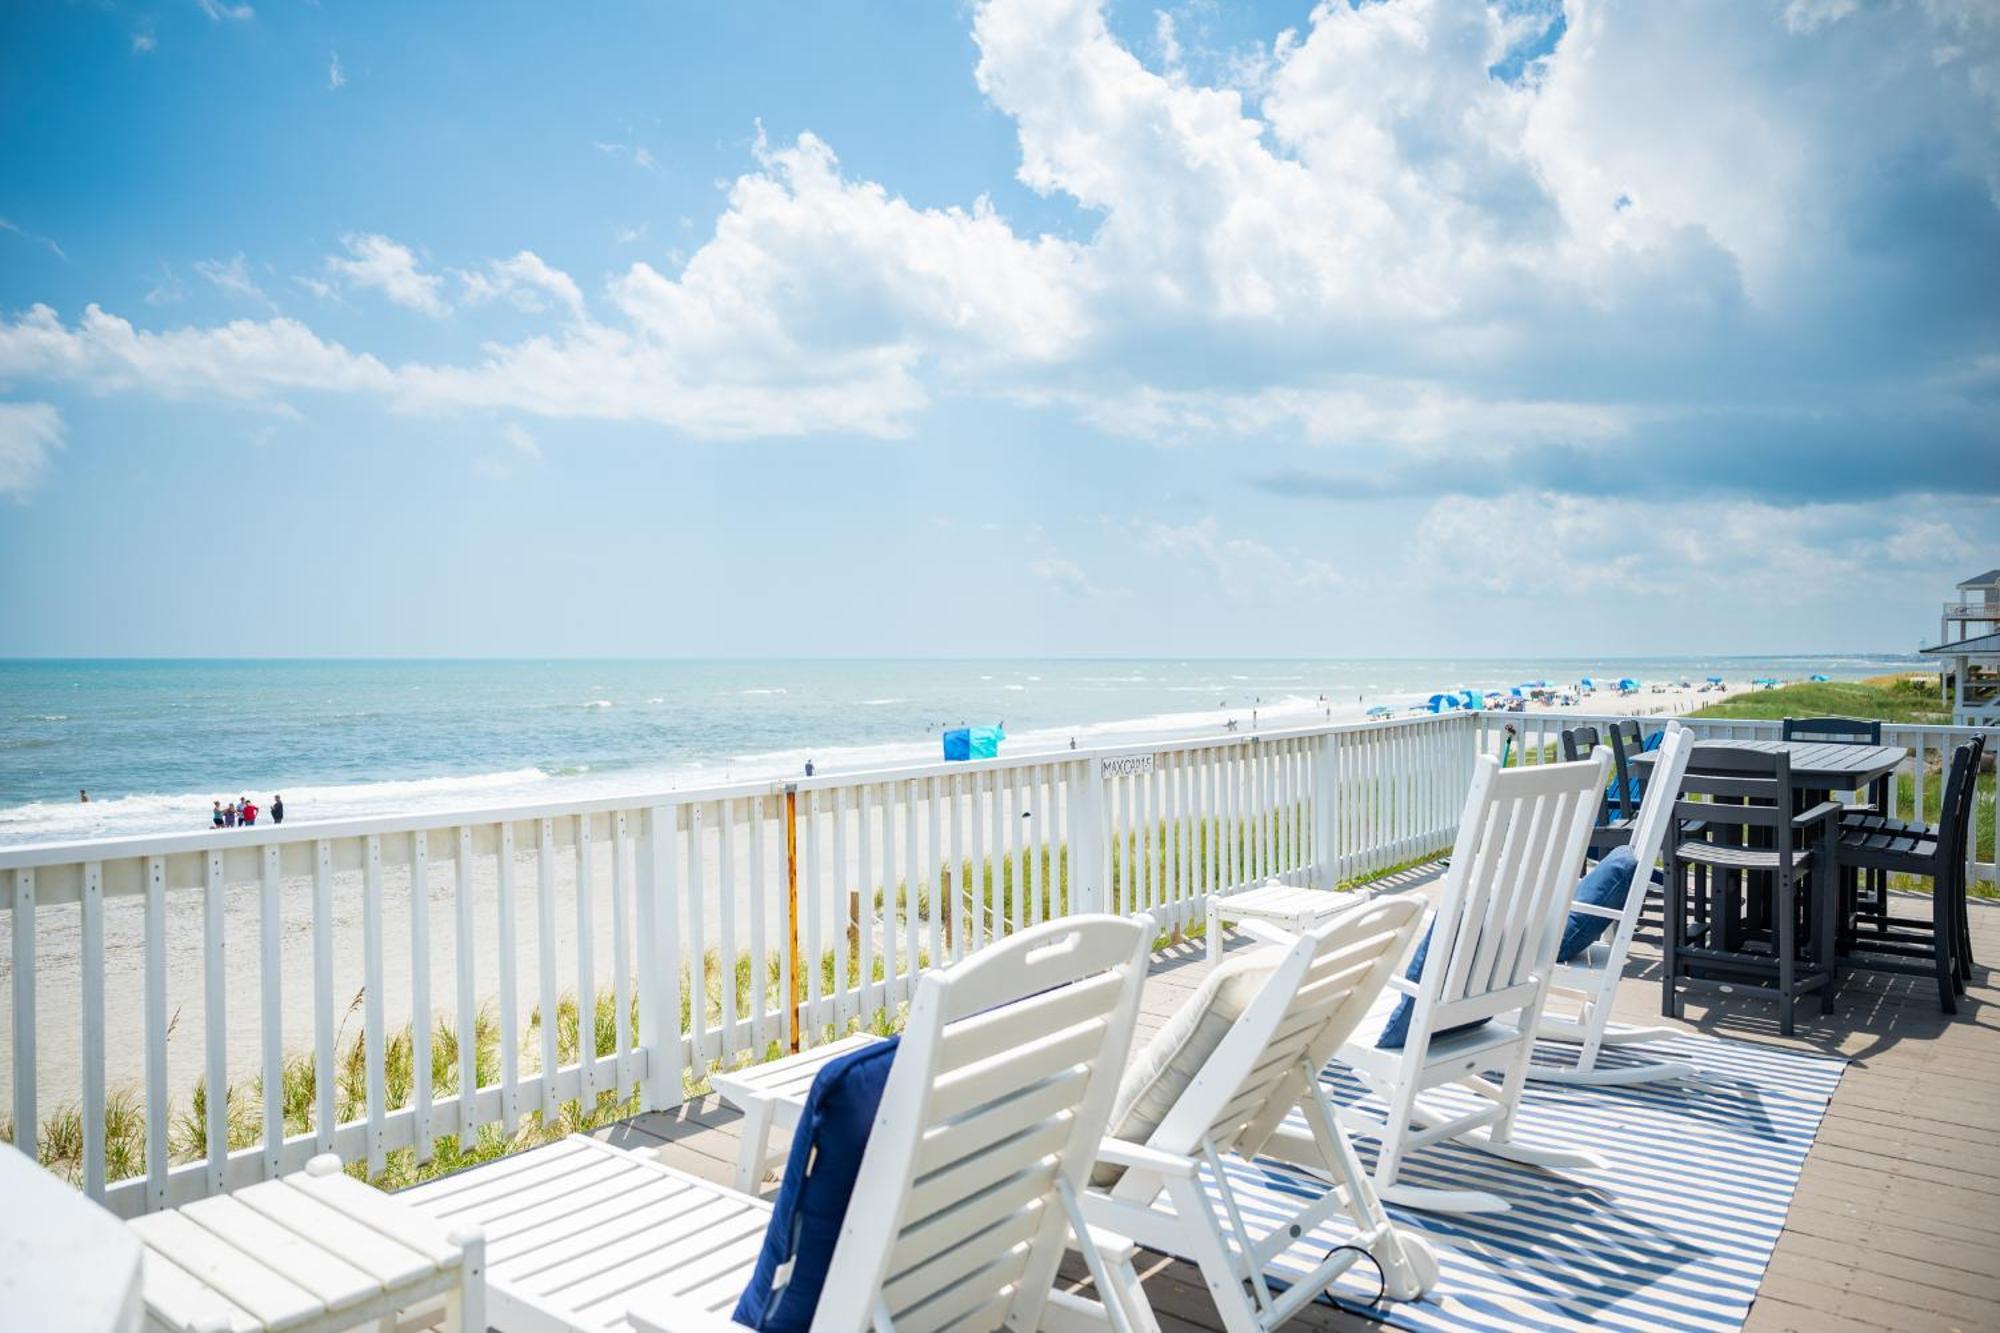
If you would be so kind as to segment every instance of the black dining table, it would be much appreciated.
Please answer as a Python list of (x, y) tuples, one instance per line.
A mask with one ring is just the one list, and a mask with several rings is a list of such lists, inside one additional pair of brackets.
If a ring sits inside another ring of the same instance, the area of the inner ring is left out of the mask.
[[(1792, 785), (1797, 794), (1870, 790), (1876, 783), (1889, 777), (1910, 755), (1904, 746), (1814, 741), (1750, 740), (1706, 740), (1697, 742), (1690, 755), (1690, 766), (1698, 765), (1704, 748), (1729, 748), (1788, 754)], [(1630, 763), (1648, 777), (1658, 753), (1646, 752), (1631, 758)]]

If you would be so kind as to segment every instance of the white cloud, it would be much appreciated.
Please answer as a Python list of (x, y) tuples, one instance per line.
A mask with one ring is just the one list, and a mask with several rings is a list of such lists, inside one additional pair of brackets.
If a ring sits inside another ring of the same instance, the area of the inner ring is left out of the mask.
[(145, 54), (154, 51), (157, 45), (157, 40), (149, 25), (143, 25), (132, 33), (130, 40), (131, 51), (135, 54)]
[(645, 170), (652, 170), (656, 165), (656, 159), (645, 146), (624, 143), (598, 141), (594, 145), (602, 154), (623, 160), (628, 160), (635, 166)]
[(479, 474), (493, 480), (509, 480), (523, 467), (540, 460), (541, 451), (533, 435), (519, 424), (508, 424), (501, 433), (502, 451), (475, 459), (474, 468)]
[(327, 78), (327, 84), (329, 91), (336, 91), (345, 86), (347, 79), (338, 52), (334, 51), (330, 56)]
[(64, 444), (64, 425), (58, 409), (51, 404), (35, 402), (0, 402), (0, 496), (21, 500), (38, 484), (47, 467), (50, 453)]
[(59, 244), (51, 238), (26, 229), (9, 219), (0, 216), (0, 231), (10, 233), (44, 249), (59, 259), (64, 259), (68, 257)]
[(252, 6), (246, 3), (236, 4), (225, 3), (224, 0), (195, 0), (196, 5), (203, 14), (213, 21), (247, 21), (253, 19), (255, 11)]
[(436, 275), (423, 272), (414, 251), (380, 234), (352, 234), (342, 237), (348, 256), (328, 256), (325, 262), (328, 271), (339, 276), (352, 287), (378, 290), (393, 303), (435, 317), (444, 317), (450, 310), (441, 295), (442, 280)]
[(509, 259), (492, 261), (484, 270), (461, 270), (456, 275), (462, 284), (465, 303), (475, 305), (503, 298), (526, 312), (537, 313), (546, 309), (548, 300), (553, 299), (574, 317), (581, 318), (584, 312), (581, 290), (569, 275), (549, 265), (533, 252), (524, 250)]
[(1254, 538), (1226, 536), (1213, 516), (1180, 526), (1154, 521), (1138, 524), (1135, 535), (1142, 550), (1206, 574), (1226, 598), (1239, 602), (1265, 601), (1340, 585), (1343, 577), (1331, 564), (1319, 559), (1288, 554)]
[(145, 391), (172, 398), (210, 397), (247, 402), (267, 402), (291, 389), (387, 395), (394, 387), (394, 375), (375, 357), (351, 353), (339, 344), (325, 342), (299, 321), (283, 318), (154, 332), (137, 330), (127, 321), (90, 304), (76, 325), (66, 327), (54, 310), (38, 303), (12, 322), (0, 323), (0, 380), (25, 379), (79, 384), (97, 392)]
[(244, 256), (240, 253), (227, 260), (200, 260), (194, 266), (198, 274), (222, 291), (262, 305), (275, 307), (273, 303), (251, 275)]

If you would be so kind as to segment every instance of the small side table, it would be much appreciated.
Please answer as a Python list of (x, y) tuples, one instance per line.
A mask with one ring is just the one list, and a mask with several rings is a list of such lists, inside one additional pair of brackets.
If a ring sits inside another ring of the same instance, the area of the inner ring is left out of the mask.
[(1322, 924), (1342, 911), (1373, 899), (1374, 891), (1367, 888), (1335, 891), (1296, 886), (1274, 880), (1234, 893), (1210, 896), (1207, 905), (1206, 954), (1211, 967), (1220, 960), (1224, 948), (1223, 933), (1227, 923), (1250, 920), (1267, 922), (1295, 935)]
[(744, 1113), (734, 1187), (743, 1194), (758, 1195), (763, 1178), (774, 1164), (782, 1164), (789, 1143), (774, 1154), (769, 1143), (774, 1129), (783, 1131), (788, 1138), (797, 1126), (809, 1090), (820, 1069), (835, 1058), (880, 1040), (871, 1034), (859, 1033), (788, 1057), (728, 1073), (711, 1075), (711, 1084), (727, 1103)]
[(385, 1320), (437, 1297), (445, 1297), (448, 1333), (484, 1333), (484, 1237), (477, 1228), (450, 1228), (413, 1207), (343, 1174), (339, 1158), (327, 1153), (311, 1160), (304, 1171), (132, 1220), (128, 1225), (144, 1245), (143, 1298), (153, 1326), (195, 1333), (248, 1333), (274, 1327), (316, 1333), (331, 1333)]

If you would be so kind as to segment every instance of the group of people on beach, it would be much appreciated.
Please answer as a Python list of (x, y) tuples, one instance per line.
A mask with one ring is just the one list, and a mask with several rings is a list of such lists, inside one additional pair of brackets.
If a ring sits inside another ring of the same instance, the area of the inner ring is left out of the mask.
[[(246, 795), (237, 802), (226, 804), (218, 800), (213, 803), (212, 826), (218, 828), (244, 826), (255, 826), (260, 812), (259, 807)], [(283, 822), (285, 811), (283, 798), (280, 794), (274, 796), (268, 810), (270, 822), (277, 825)]]

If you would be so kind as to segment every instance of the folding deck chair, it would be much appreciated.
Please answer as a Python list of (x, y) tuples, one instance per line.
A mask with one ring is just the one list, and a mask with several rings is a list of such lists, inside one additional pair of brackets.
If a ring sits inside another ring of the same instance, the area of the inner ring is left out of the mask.
[[(1105, 1139), (1083, 1212), (1095, 1225), (1197, 1263), (1229, 1333), (1269, 1333), (1328, 1288), (1366, 1252), (1380, 1265), (1389, 1297), (1412, 1300), (1436, 1282), (1438, 1263), (1424, 1241), (1391, 1225), (1351, 1145), (1336, 1123), (1318, 1076), (1325, 1061), (1363, 1015), (1402, 956), (1423, 913), (1422, 898), (1393, 895), (1358, 905), (1327, 924), (1280, 945), (1224, 961), (1137, 1057), (1121, 1085), (1112, 1136)], [(1248, 1225), (1224, 1166), (1225, 1155), (1247, 1163), (1293, 1110), (1302, 1111), (1317, 1152), (1317, 1164), (1335, 1183), (1260, 1232)], [(1266, 1267), (1335, 1212), (1345, 1212), (1358, 1234), (1277, 1292)]]

